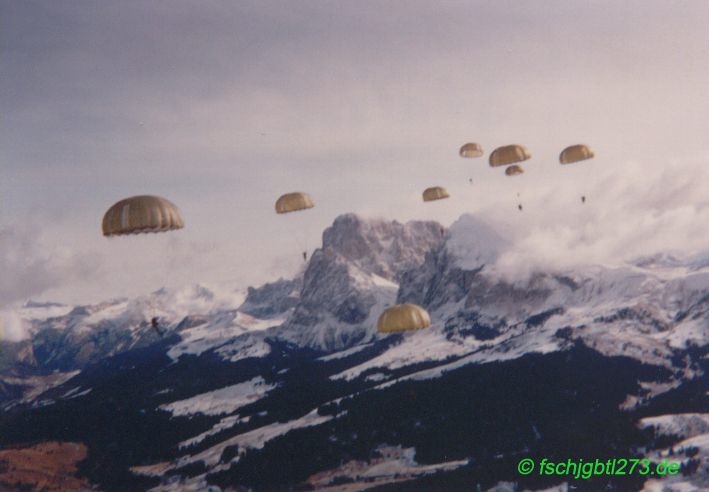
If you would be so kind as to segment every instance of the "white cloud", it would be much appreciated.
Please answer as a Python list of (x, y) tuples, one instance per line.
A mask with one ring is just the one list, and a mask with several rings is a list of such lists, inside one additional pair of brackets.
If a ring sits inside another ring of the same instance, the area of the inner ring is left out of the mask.
[[(537, 183), (534, 189), (523, 195), (524, 213), (515, 213), (512, 202), (502, 210), (497, 207), (481, 213), (488, 222), (506, 225), (513, 224), (509, 247), (499, 255), (496, 267), (499, 273), (511, 277), (525, 276), (537, 270), (562, 270), (581, 265), (600, 264), (618, 264), (645, 256), (667, 252), (687, 256), (709, 250), (709, 197), (706, 193), (706, 184), (709, 180), (709, 160), (702, 162), (674, 162), (664, 165), (629, 162), (610, 168), (595, 168), (593, 161), (577, 164), (588, 168), (581, 174), (576, 174), (570, 181), (563, 178), (545, 184)], [(584, 205), (580, 200), (581, 194), (588, 198)], [(559, 167), (559, 175), (567, 170)]]
[(96, 258), (90, 254), (79, 256), (73, 253), (43, 242), (39, 232), (28, 226), (8, 226), (0, 230), (0, 308), (40, 295), (52, 288), (94, 275), (98, 269)]
[(0, 310), (0, 342), (5, 341), (9, 341), (14, 342), (22, 340), (28, 336), (28, 322), (22, 320), (19, 313), (15, 310), (11, 309), (6, 309), (4, 310)]

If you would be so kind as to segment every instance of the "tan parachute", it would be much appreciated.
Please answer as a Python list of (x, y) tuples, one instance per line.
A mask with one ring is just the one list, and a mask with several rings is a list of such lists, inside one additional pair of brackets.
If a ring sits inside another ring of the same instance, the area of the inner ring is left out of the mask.
[(523, 146), (514, 144), (515, 145), (510, 145), (499, 147), (490, 154), (489, 161), (489, 165), (492, 167), (503, 166), (521, 162), (532, 157), (527, 149)]
[(518, 165), (511, 165), (505, 169), (505, 174), (508, 176), (514, 176), (525, 173), (522, 167)]
[(450, 196), (448, 192), (445, 188), (438, 186), (433, 186), (435, 187), (430, 187), (425, 190), (422, 195), (423, 197), (423, 201), (425, 202), (449, 198)]
[(459, 153), (460, 157), (467, 158), (475, 158), (479, 157), (483, 155), (483, 150), (481, 145), (477, 143), (466, 143), (460, 148)]
[(292, 193), (287, 193), (278, 198), (275, 204), (276, 213), (281, 214), (313, 208), (314, 204), (311, 198), (307, 193), (299, 192), (294, 192)]
[(593, 158), (594, 154), (592, 150), (587, 146), (582, 144), (576, 144), (578, 145), (573, 145), (566, 148), (560, 153), (559, 160), (561, 164), (569, 164)]
[(383, 333), (401, 332), (426, 328), (431, 325), (431, 320), (427, 311), (418, 305), (408, 303), (391, 306), (380, 315), (377, 325), (378, 332)]
[(180, 229), (184, 227), (183, 219), (177, 207), (167, 199), (156, 196), (142, 195), (124, 199), (111, 206), (103, 217), (102, 228), (104, 236), (111, 236), (161, 232)]

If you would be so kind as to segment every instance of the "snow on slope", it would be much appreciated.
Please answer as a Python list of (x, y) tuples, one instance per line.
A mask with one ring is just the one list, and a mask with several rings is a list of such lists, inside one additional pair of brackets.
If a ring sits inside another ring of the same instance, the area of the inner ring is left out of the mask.
[[(427, 329), (403, 334), (401, 343), (397, 344), (381, 354), (359, 365), (350, 368), (340, 373), (331, 376), (330, 379), (335, 380), (339, 379), (352, 380), (359, 376), (364, 372), (376, 368), (381, 368), (388, 371), (428, 360), (442, 360), (469, 352), (479, 345), (474, 339), (461, 342), (453, 342), (446, 339), (440, 325), (434, 325)], [(379, 335), (383, 338), (388, 335)]]
[(267, 384), (263, 378), (259, 376), (251, 380), (205, 393), (199, 394), (187, 399), (161, 405), (160, 409), (171, 412), (173, 416), (184, 416), (197, 414), (212, 415), (227, 414), (232, 413), (241, 407), (261, 398), (276, 386)]
[[(260, 449), (270, 440), (276, 437), (287, 433), (295, 429), (319, 425), (335, 417), (331, 416), (319, 416), (316, 409), (301, 417), (287, 422), (270, 424), (233, 437), (219, 443), (198, 454), (194, 455), (183, 456), (176, 461), (175, 467), (178, 468), (191, 463), (202, 461), (206, 464), (213, 467), (218, 464), (224, 449), (230, 446), (238, 445), (240, 454), (247, 449)], [(238, 460), (237, 456), (234, 460)]]
[(357, 490), (353, 487), (371, 488), (378, 486), (411, 479), (417, 477), (443, 471), (450, 471), (467, 464), (468, 460), (461, 460), (425, 465), (418, 464), (414, 459), (416, 452), (415, 448), (403, 448), (399, 446), (383, 446), (376, 449), (376, 453), (379, 457), (366, 462), (360, 461), (351, 461), (344, 463), (337, 468), (318, 473), (308, 478), (306, 482), (319, 490), (338, 483), (344, 476), (349, 480), (346, 490)]
[(153, 317), (158, 317), (164, 325), (168, 326), (181, 320), (187, 316), (207, 315), (230, 309), (236, 309), (244, 300), (243, 292), (230, 289), (215, 289), (195, 284), (179, 288), (169, 289), (161, 289), (150, 294), (128, 300), (124, 299), (112, 300), (89, 306), (79, 306), (69, 309), (62, 309), (65, 313), (55, 317), (58, 308), (53, 308), (48, 312), (42, 311), (46, 317), (39, 318), (37, 308), (25, 310), (33, 322), (35, 328), (68, 329), (77, 334), (84, 334), (90, 332), (103, 323), (110, 323), (116, 326), (129, 327), (135, 331), (141, 323)]
[(178, 330), (182, 340), (170, 348), (167, 355), (177, 361), (182, 355), (199, 355), (209, 350), (213, 349), (224, 358), (234, 362), (242, 358), (264, 356), (270, 352), (270, 346), (263, 341), (263, 334), (257, 333), (252, 336), (243, 336), (253, 332), (262, 332), (266, 326), (278, 326), (283, 322), (283, 318), (275, 318), (267, 320), (261, 320), (249, 315), (230, 310), (225, 312), (219, 312), (204, 318), (204, 322)]
[(673, 444), (671, 448), (657, 450), (649, 454), (648, 458), (656, 464), (666, 460), (671, 463), (687, 464), (690, 459), (688, 455), (699, 462), (699, 472), (687, 477), (681, 474), (650, 480), (645, 483), (643, 492), (677, 492), (709, 490), (709, 474), (701, 472), (709, 469), (709, 414), (673, 414), (641, 419), (640, 427), (654, 427), (660, 435), (679, 435), (685, 439)]
[(690, 438), (704, 434), (709, 434), (709, 413), (689, 413), (685, 414), (672, 414), (645, 418), (641, 419), (640, 424), (641, 428), (651, 427), (655, 428), (657, 433), (661, 435), (676, 435), (685, 438)]
[(326, 356), (319, 357), (317, 360), (325, 362), (333, 360), (345, 358), (357, 353), (367, 348), (372, 346), (372, 343), (365, 343), (367, 344), (358, 345), (348, 349), (334, 352)]
[(228, 429), (236, 425), (249, 422), (251, 418), (250, 416), (241, 417), (241, 416), (237, 414), (235, 415), (231, 415), (223, 418), (208, 430), (198, 435), (184, 441), (179, 444), (179, 448), (183, 449), (199, 443), (209, 436), (217, 434), (223, 430)]

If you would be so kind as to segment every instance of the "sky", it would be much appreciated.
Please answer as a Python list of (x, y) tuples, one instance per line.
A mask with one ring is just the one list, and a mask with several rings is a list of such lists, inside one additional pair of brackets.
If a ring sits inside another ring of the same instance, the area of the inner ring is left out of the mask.
[[(246, 287), (292, 274), (302, 267), (301, 251), (318, 247), (323, 228), (345, 212), (398, 220), (431, 219), (450, 226), (462, 213), (473, 213), (507, 234), (515, 245), (501, 257), (499, 267), (509, 272), (571, 267), (579, 263), (610, 263), (667, 250), (696, 254), (709, 245), (709, 97), (709, 2), (703, 1), (383, 1), (363, 0), (324, 1), (0, 1), (0, 309), (32, 299), (85, 303), (148, 292), (162, 286), (199, 282)], [(186, 228), (174, 233), (105, 239), (100, 229), (102, 215), (117, 199), (140, 194), (159, 194), (179, 205)], [(510, 178), (487, 166), (487, 153), (499, 145), (523, 143), (532, 153), (524, 175)], [(275, 215), (273, 208), (277, 196), (290, 191), (310, 192), (317, 207), (299, 214)], [(587, 143), (595, 150), (596, 159), (574, 166), (558, 165), (559, 150), (573, 143)], [(450, 200), (423, 204), (420, 192), (432, 184), (448, 187)], [(483, 144), (485, 158), (459, 159), (458, 148), (468, 140)], [(589, 197), (583, 208), (578, 196)]]

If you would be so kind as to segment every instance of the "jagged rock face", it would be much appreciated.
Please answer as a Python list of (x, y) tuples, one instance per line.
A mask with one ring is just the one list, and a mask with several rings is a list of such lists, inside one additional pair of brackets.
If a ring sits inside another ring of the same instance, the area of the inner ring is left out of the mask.
[(262, 286), (257, 288), (249, 287), (247, 291), (247, 296), (245, 302), (239, 308), (240, 311), (260, 318), (268, 318), (283, 313), (296, 306), (299, 300), (298, 291), (301, 286), (302, 280), (301, 278), (291, 280), (281, 279), (275, 282), (267, 283)]
[[(443, 322), (448, 339), (464, 339), (469, 336), (482, 341), (494, 338), (516, 326), (534, 328), (553, 316), (576, 325), (581, 337), (594, 337), (593, 330), (584, 331), (586, 325), (616, 325), (628, 333), (649, 334), (668, 332), (679, 322), (705, 319), (709, 308), (709, 298), (704, 287), (708, 278), (701, 263), (691, 267), (697, 273), (683, 274), (675, 261), (656, 265), (662, 274), (654, 274), (655, 264), (611, 268), (599, 267), (580, 268), (571, 272), (539, 272), (522, 279), (511, 280), (494, 273), (495, 258), (506, 248), (505, 240), (489, 227), (470, 216), (464, 216), (450, 228), (445, 242), (429, 252), (422, 264), (402, 274), (397, 302), (413, 302), (426, 307), (432, 314), (433, 320)], [(677, 268), (678, 273), (668, 276), (667, 268)], [(578, 312), (594, 312), (587, 316), (568, 314)], [(601, 336), (600, 341), (587, 339), (587, 343), (605, 343)]]
[(494, 280), (484, 275), (477, 276), (471, 284), (466, 300), (466, 307), (480, 311), (494, 307), (496, 311), (502, 311), (508, 313), (508, 318), (519, 318), (531, 315), (545, 308), (546, 303), (555, 292), (559, 297), (567, 297), (570, 290), (568, 286), (557, 281), (554, 277), (544, 274), (535, 274), (527, 281), (520, 285), (516, 285), (506, 281)]
[(77, 313), (73, 311), (68, 316), (71, 321), (70, 326), (64, 329), (58, 329), (51, 322), (40, 324), (40, 329), (33, 338), (33, 353), (39, 366), (47, 369), (70, 370), (76, 368), (82, 368), (90, 363), (98, 361), (105, 357), (129, 348), (134, 341), (128, 329), (119, 322), (108, 320), (103, 320), (99, 322), (90, 330), (74, 329), (85, 316), (83, 312)]
[[(411, 302), (424, 306), (433, 312), (451, 304), (456, 305), (455, 311), (450, 318), (445, 316), (444, 321), (448, 329), (458, 328), (467, 335), (472, 328), (476, 337), (481, 340), (493, 337), (497, 334), (501, 326), (512, 320), (522, 320), (544, 308), (554, 293), (559, 297), (566, 297), (574, 290), (568, 283), (553, 276), (544, 274), (536, 274), (522, 284), (517, 285), (487, 274), (485, 264), (470, 269), (462, 268), (456, 256), (445, 243), (435, 250), (426, 255), (426, 260), (420, 267), (405, 272), (402, 276), (397, 302)], [(483, 322), (479, 313), (487, 313), (491, 315)]]
[(402, 276), (397, 301), (399, 303), (409, 302), (435, 309), (449, 303), (456, 303), (466, 298), (469, 294), (473, 282), (478, 275), (482, 271), (483, 267), (472, 270), (464, 270), (456, 265), (444, 244), (427, 254), (424, 262), (420, 267), (408, 270)]
[[(319, 250), (313, 256), (304, 277), (303, 287), (301, 293), (301, 302), (297, 307), (292, 321), (301, 324), (311, 324), (316, 323), (322, 319), (322, 315), (326, 313), (331, 315), (336, 319), (349, 324), (357, 324), (365, 320), (369, 313), (369, 309), (376, 300), (372, 294), (364, 289), (358, 288), (345, 260), (340, 255), (328, 255)], [(323, 303), (323, 299), (330, 299), (329, 303)]]
[(404, 272), (421, 264), (426, 253), (442, 244), (446, 228), (433, 221), (413, 221), (403, 224), (396, 221), (372, 220), (365, 220), (353, 214), (347, 214), (338, 217), (331, 227), (327, 228), (323, 234), (323, 251), (331, 250), (364, 271), (373, 273), (391, 281), (398, 282)]

